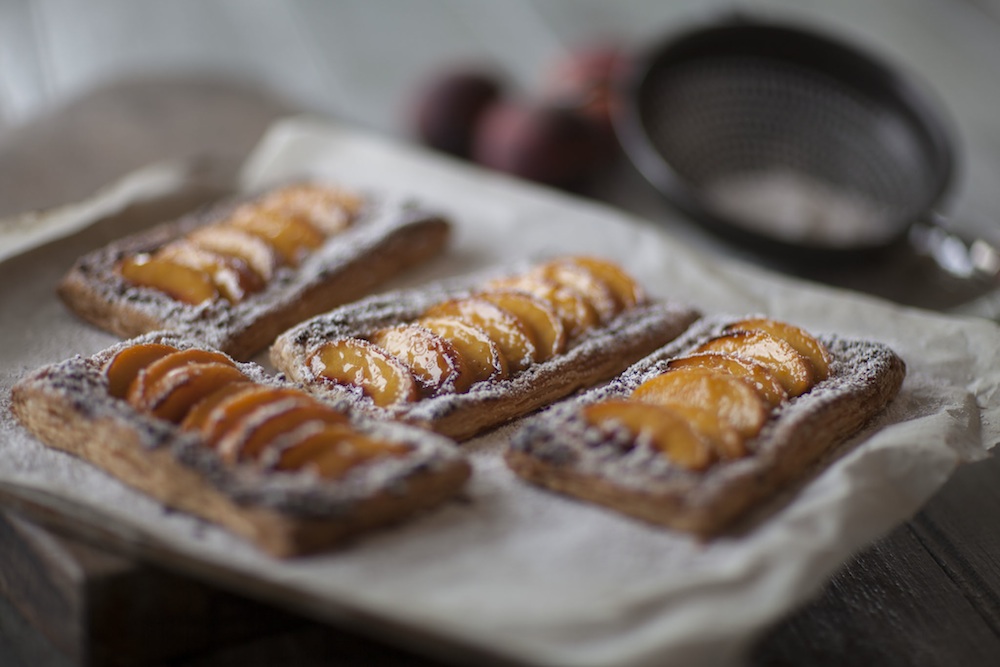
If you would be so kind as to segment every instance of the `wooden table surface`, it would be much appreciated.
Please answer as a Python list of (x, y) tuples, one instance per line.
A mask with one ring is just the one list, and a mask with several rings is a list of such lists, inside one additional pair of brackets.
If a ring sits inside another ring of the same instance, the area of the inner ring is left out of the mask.
[[(418, 80), (445, 63), (489, 62), (522, 90), (536, 90), (544, 64), (575, 44), (609, 36), (628, 44), (642, 43), (667, 28), (733, 6), (727, 2), (573, 1), (401, 0), (350, 3), (239, 1), (171, 2), (8, 0), (0, 3), (0, 216), (73, 201), (134, 168), (166, 158), (207, 158), (224, 170), (233, 168), (274, 118), (303, 108), (404, 138), (406, 100)], [(436, 664), (413, 654), (303, 619), (47, 533), (10, 513), (0, 523), (0, 665), (140, 664), (205, 665)], [(815, 601), (772, 628), (752, 647), (747, 662), (757, 665), (1000, 665), (1000, 521), (1000, 464), (992, 459), (962, 468), (921, 513), (846, 563)], [(953, 114), (962, 146), (962, 173), (949, 205), (959, 227), (987, 235), (1000, 212), (1000, 0), (819, 1), (740, 3), (771, 11), (795, 8), (795, 15), (853, 35), (915, 71), (936, 89)], [(711, 252), (733, 252), (674, 216), (626, 166), (598, 193), (611, 202), (663, 223)], [(143, 623), (166, 619), (177, 624), (165, 644), (126, 648), (109, 637), (142, 636)], [(141, 608), (143, 599), (174, 600), (176, 613)], [(116, 618), (98, 614), (103, 604), (118, 610)], [(861, 286), (877, 292), (877, 272)], [(76, 626), (58, 622), (54, 617), (75, 617)], [(117, 646), (118, 654), (101, 653), (104, 645)], [(123, 600), (122, 591), (140, 592)]]

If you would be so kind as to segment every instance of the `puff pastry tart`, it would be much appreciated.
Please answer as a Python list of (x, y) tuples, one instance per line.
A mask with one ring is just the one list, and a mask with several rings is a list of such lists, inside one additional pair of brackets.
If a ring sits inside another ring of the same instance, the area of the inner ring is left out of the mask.
[(462, 440), (607, 378), (681, 333), (698, 315), (687, 307), (648, 301), (639, 285), (614, 263), (591, 257), (564, 257), (509, 275), (468, 282), (462, 287), (440, 286), (374, 297), (304, 322), (279, 336), (271, 349), (271, 363), (318, 394), (339, 398), (379, 416), (418, 424)]
[(279, 332), (313, 315), (361, 297), (402, 270), (428, 259), (445, 246), (450, 225), (439, 217), (402, 203), (368, 201), (353, 193), (314, 183), (300, 183), (281, 187), (252, 198), (228, 202), (112, 243), (79, 259), (59, 286), (59, 295), (81, 318), (125, 338), (156, 330), (168, 330), (199, 338), (240, 359), (246, 359), (270, 344)]
[(831, 336), (815, 337), (792, 324), (757, 317), (734, 320), (701, 322), (679, 340), (635, 364), (610, 384), (548, 410), (529, 421), (515, 435), (505, 457), (510, 468), (528, 481), (647, 521), (708, 537), (723, 532), (767, 499), (801, 479), (807, 470), (848, 440), (888, 404), (900, 389), (905, 373), (904, 362), (882, 343)]
[(355, 418), (285, 382), (269, 377), (257, 365), (235, 362), (231, 357), (172, 335), (156, 333), (117, 345), (89, 358), (77, 357), (40, 369), (19, 381), (12, 390), (12, 411), (19, 421), (46, 445), (78, 455), (167, 505), (222, 525), (276, 555), (287, 556), (322, 550), (366, 529), (391, 522), (436, 505), (459, 492), (471, 469), (451, 441), (416, 428)]

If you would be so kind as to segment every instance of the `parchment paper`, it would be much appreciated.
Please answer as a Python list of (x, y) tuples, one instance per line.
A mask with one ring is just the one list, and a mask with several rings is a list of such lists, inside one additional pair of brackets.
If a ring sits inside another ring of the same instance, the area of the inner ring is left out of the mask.
[[(448, 213), (458, 228), (449, 256), (387, 287), (397, 287), (513, 261), (575, 251), (617, 259), (657, 296), (689, 301), (708, 313), (764, 312), (811, 329), (875, 338), (892, 345), (910, 369), (900, 397), (858, 443), (796, 492), (774, 504), (753, 531), (705, 544), (521, 484), (498, 457), (511, 425), (467, 444), (476, 470), (465, 499), (399, 527), (373, 534), (336, 553), (281, 563), (206, 523), (170, 512), (86, 464), (35, 443), (11, 419), (4, 405), (0, 431), (0, 485), (9, 496), (29, 498), (79, 522), (124, 539), (146, 557), (309, 613), (451, 657), (558, 665), (660, 665), (734, 661), (757, 632), (818, 590), (828, 575), (853, 553), (917, 511), (960, 462), (977, 459), (999, 439), (1000, 330), (991, 322), (930, 314), (763, 273), (757, 269), (699, 255), (658, 228), (617, 211), (316, 119), (296, 118), (275, 125), (246, 165), (240, 185), (251, 189), (299, 175), (326, 178), (368, 190), (409, 194)], [(25, 370), (78, 353), (91, 354), (115, 340), (74, 320), (54, 298), (51, 288), (77, 255), (143, 221), (123, 217), (0, 263), (0, 365), (4, 403), (10, 386)], [(59, 211), (88, 223), (93, 209)]]

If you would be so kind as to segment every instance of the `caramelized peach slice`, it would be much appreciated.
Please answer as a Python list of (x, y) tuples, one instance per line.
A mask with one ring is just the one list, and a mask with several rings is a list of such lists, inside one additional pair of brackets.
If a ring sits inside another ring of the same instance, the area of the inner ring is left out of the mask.
[(241, 259), (207, 250), (196, 245), (192, 242), (185, 240), (165, 245), (157, 254), (158, 258), (199, 271), (209, 276), (222, 296), (232, 303), (241, 301), (249, 294), (263, 289), (264, 281)]
[(158, 359), (139, 371), (126, 393), (126, 398), (129, 403), (140, 410), (149, 410), (155, 397), (153, 390), (159, 379), (175, 369), (191, 364), (217, 363), (224, 365), (235, 366), (234, 362), (222, 353), (208, 350), (196, 349), (189, 349), (170, 353)]
[(739, 321), (728, 326), (726, 330), (733, 331), (745, 330), (750, 331), (763, 331), (787, 343), (811, 362), (815, 371), (816, 381), (820, 381), (829, 377), (829, 366), (832, 361), (828, 351), (818, 340), (801, 328), (791, 324), (764, 318), (757, 318)]
[(370, 338), (371, 342), (402, 361), (407, 365), (421, 386), (424, 394), (432, 395), (442, 390), (460, 393), (467, 391), (473, 380), (473, 375), (466, 367), (463, 359), (454, 346), (445, 338), (423, 327), (411, 324), (397, 326), (377, 331)]
[(691, 470), (704, 470), (715, 460), (715, 452), (709, 440), (694, 429), (684, 417), (666, 407), (629, 400), (609, 400), (586, 406), (583, 410), (584, 419), (595, 426), (609, 428), (619, 425), (627, 429), (637, 442), (645, 440), (679, 466)]
[(187, 430), (198, 431), (205, 445), (212, 448), (216, 446), (221, 437), (248, 415), (263, 405), (270, 404), (287, 399), (300, 399), (306, 395), (299, 389), (252, 384), (240, 390), (228, 395), (219, 400), (209, 410), (202, 410), (197, 407), (193, 409), (181, 424), (182, 429)]
[(228, 398), (237, 394), (259, 386), (240, 382), (234, 382), (222, 386), (210, 393), (194, 404), (180, 423), (181, 428), (187, 431), (200, 430), (208, 419), (215, 407)]
[(281, 259), (273, 247), (260, 237), (228, 225), (214, 224), (196, 230), (187, 235), (190, 242), (200, 248), (220, 254), (241, 259), (264, 283), (268, 282), (281, 263)]
[(522, 323), (507, 311), (484, 299), (471, 297), (452, 300), (437, 304), (426, 311), (424, 317), (455, 317), (484, 330), (497, 345), (509, 365), (511, 371), (522, 370), (536, 361), (536, 346)]
[(479, 297), (492, 303), (516, 317), (529, 332), (536, 345), (536, 353), (539, 361), (544, 361), (564, 351), (566, 347), (566, 331), (562, 321), (554, 309), (545, 302), (527, 293), (511, 291), (493, 291), (480, 294)]
[(357, 387), (378, 406), (383, 407), (415, 400), (418, 395), (418, 386), (413, 374), (400, 360), (366, 340), (347, 338), (326, 343), (315, 352), (310, 361), (318, 376), (333, 383)]
[(295, 441), (282, 448), (273, 466), (275, 470), (292, 471), (307, 471), (325, 479), (338, 479), (357, 466), (375, 459), (405, 455), (410, 449), (405, 445), (379, 440), (360, 433), (342, 425), (328, 425), (318, 429), (304, 429), (301, 436), (296, 437)]
[(496, 343), (480, 328), (466, 323), (454, 317), (421, 318), (417, 324), (437, 334), (450, 342), (458, 352), (472, 376), (472, 384), (482, 381), (507, 379), (509, 372), (508, 364)]
[(154, 289), (166, 294), (175, 300), (194, 305), (217, 298), (219, 294), (212, 277), (203, 272), (171, 261), (144, 253), (123, 259), (116, 267), (117, 272), (127, 281), (135, 285)]
[(249, 382), (248, 378), (238, 369), (230, 365), (212, 362), (188, 364), (175, 368), (159, 378), (148, 390), (148, 408), (153, 416), (176, 423), (180, 422), (194, 405), (211, 393), (226, 385)]
[(631, 308), (647, 300), (642, 287), (617, 265), (612, 262), (600, 258), (585, 256), (575, 256), (566, 260), (575, 264), (581, 265), (589, 270), (606, 284), (612, 290), (619, 305), (624, 309)]
[(253, 205), (259, 210), (283, 213), (301, 217), (328, 235), (339, 233), (349, 226), (361, 207), (362, 199), (352, 193), (328, 187), (311, 184), (300, 184), (282, 188), (269, 194)]
[(556, 259), (539, 267), (532, 273), (545, 280), (549, 280), (565, 288), (578, 294), (588, 302), (596, 313), (600, 321), (605, 323), (611, 320), (623, 309), (623, 305), (619, 303), (613, 290), (591, 270), (580, 264), (575, 263), (570, 260)]
[(776, 406), (788, 398), (788, 393), (775, 375), (767, 367), (760, 363), (752, 360), (725, 354), (711, 353), (703, 353), (672, 359), (667, 365), (669, 369), (673, 369), (685, 367), (699, 367), (723, 371), (749, 381), (764, 397), (772, 406)]
[(575, 338), (598, 325), (600, 320), (596, 311), (581, 295), (565, 288), (552, 281), (543, 279), (537, 276), (521, 276), (493, 281), (488, 286), (493, 289), (510, 289), (527, 293), (536, 297), (549, 304), (561, 319), (569, 339)]
[(747, 382), (720, 371), (703, 368), (689, 367), (669, 371), (645, 381), (634, 390), (632, 397), (644, 402), (671, 407), (680, 406), (690, 406), (714, 415), (715, 419), (731, 426), (744, 439), (755, 437), (766, 421), (770, 413), (770, 407), (762, 395)]
[(322, 245), (325, 240), (325, 235), (313, 225), (294, 215), (270, 210), (259, 210), (250, 204), (237, 210), (227, 222), (234, 227), (248, 232), (261, 238), (274, 248), (286, 264), (297, 266), (312, 251)]
[(108, 380), (109, 394), (117, 398), (125, 398), (129, 387), (140, 371), (155, 361), (178, 350), (174, 347), (156, 343), (148, 344), (134, 345), (124, 348), (115, 354), (105, 365), (104, 372)]
[(791, 397), (799, 396), (810, 389), (816, 383), (815, 372), (809, 360), (784, 341), (779, 339), (764, 331), (737, 331), (711, 339), (697, 348), (696, 352), (715, 352), (754, 360), (764, 365), (773, 372)]
[(279, 436), (307, 423), (316, 422), (327, 424), (343, 424), (347, 422), (346, 416), (321, 403), (305, 396), (287, 398), (261, 405), (247, 414), (218, 439), (215, 447), (224, 461), (232, 463), (249, 460), (256, 460), (267, 447)]

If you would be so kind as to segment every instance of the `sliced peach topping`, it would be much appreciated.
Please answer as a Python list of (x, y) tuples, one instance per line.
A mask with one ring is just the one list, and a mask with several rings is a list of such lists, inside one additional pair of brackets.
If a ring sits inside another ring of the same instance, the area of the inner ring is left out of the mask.
[(401, 361), (368, 341), (348, 338), (328, 342), (321, 346), (312, 356), (309, 363), (319, 377), (337, 384), (357, 387), (378, 406), (385, 407), (415, 400), (418, 395), (418, 385), (412, 373)]
[(264, 286), (264, 280), (241, 259), (202, 248), (187, 240), (182, 240), (167, 245), (160, 249), (156, 256), (163, 259), (201, 272), (210, 277), (216, 288), (223, 297), (232, 303), (241, 302), (248, 294), (261, 290)]
[(343, 424), (347, 422), (346, 416), (321, 403), (303, 394), (298, 396), (285, 398), (260, 405), (245, 415), (218, 438), (215, 447), (224, 461), (235, 463), (241, 461), (256, 460), (264, 450), (280, 435), (308, 422), (319, 422), (327, 424)]
[(139, 372), (155, 361), (178, 350), (174, 347), (157, 343), (126, 346), (115, 354), (105, 365), (104, 372), (108, 380), (109, 394), (117, 398), (125, 398), (129, 388)]
[(195, 305), (217, 298), (219, 293), (211, 277), (199, 270), (161, 258), (142, 253), (123, 260), (117, 264), (116, 270), (127, 281), (138, 286), (151, 288), (164, 293), (174, 299), (188, 304)]
[(640, 285), (618, 266), (614, 263), (603, 259), (587, 256), (575, 256), (565, 260), (584, 267), (591, 271), (594, 275), (603, 281), (613, 292), (619, 305), (624, 309), (631, 308), (646, 301), (646, 297)]
[(369, 337), (371, 342), (405, 363), (421, 385), (422, 393), (426, 395), (434, 395), (444, 388), (460, 393), (467, 391), (474, 379), (454, 345), (445, 338), (424, 327), (410, 324), (391, 327), (377, 331)]
[(224, 224), (212, 224), (193, 231), (187, 237), (190, 242), (199, 248), (240, 259), (265, 283), (270, 280), (274, 273), (281, 264), (281, 258), (270, 244), (260, 237), (243, 230)]
[(296, 440), (282, 447), (273, 464), (273, 469), (288, 471), (306, 471), (325, 479), (339, 479), (352, 469), (371, 460), (404, 455), (411, 449), (406, 445), (379, 440), (338, 425), (325, 425), (318, 429), (301, 429), (302, 436), (293, 436)]
[(245, 383), (250, 381), (240, 370), (232, 366), (215, 362), (208, 363), (191, 363), (174, 369), (162, 376), (148, 389), (146, 407), (154, 417), (178, 423), (184, 418), (192, 407), (206, 396), (226, 385)]
[(450, 342), (458, 352), (472, 376), (472, 383), (489, 380), (501, 380), (509, 377), (509, 369), (507, 361), (494, 341), (480, 328), (453, 317), (426, 317), (418, 320), (417, 324), (439, 335)]
[(196, 403), (190, 409), (180, 423), (182, 430), (189, 431), (200, 431), (217, 405), (232, 396), (258, 387), (260, 385), (235, 382), (224, 385), (205, 395)]
[(285, 264), (297, 267), (308, 254), (324, 243), (326, 237), (319, 229), (303, 219), (292, 214), (271, 210), (262, 210), (252, 205), (248, 205), (234, 212), (227, 222), (234, 227), (260, 237), (272, 246), (282, 258)]
[(520, 276), (516, 277), (500, 279), (492, 282), (487, 286), (491, 289), (510, 289), (527, 293), (536, 297), (547, 303), (554, 309), (564, 325), (568, 338), (574, 339), (598, 325), (600, 320), (596, 311), (580, 294), (565, 288), (552, 281), (536, 276)]
[(791, 324), (764, 318), (757, 318), (739, 321), (728, 326), (727, 331), (763, 331), (785, 342), (810, 361), (815, 372), (815, 378), (817, 382), (826, 379), (829, 375), (829, 368), (831, 361), (829, 353), (823, 345), (814, 337), (799, 327)]
[(753, 360), (762, 364), (774, 373), (790, 396), (795, 397), (807, 391), (815, 384), (816, 378), (814, 369), (809, 360), (784, 341), (764, 331), (737, 331), (711, 339), (698, 347), (696, 352), (715, 352)]
[(480, 298), (471, 297), (451, 300), (434, 305), (425, 312), (424, 316), (429, 318), (440, 317), (454, 317), (480, 328), (496, 343), (507, 362), (512, 372), (524, 369), (536, 360), (536, 347), (523, 324), (515, 317), (508, 312), (488, 301)]
[(496, 305), (516, 317), (529, 332), (536, 345), (537, 361), (545, 361), (564, 351), (566, 347), (566, 331), (562, 321), (554, 309), (546, 302), (530, 294), (521, 292), (500, 290), (481, 293), (479, 297)]
[(583, 418), (597, 427), (613, 428), (616, 424), (626, 428), (637, 442), (648, 441), (650, 445), (664, 454), (679, 466), (692, 470), (704, 470), (715, 460), (715, 452), (709, 440), (693, 428), (685, 418), (667, 407), (628, 400), (610, 400), (589, 405), (583, 409)]
[(129, 387), (126, 396), (129, 403), (140, 410), (149, 410), (156, 399), (155, 386), (159, 379), (175, 369), (191, 364), (216, 363), (235, 367), (234, 362), (228, 357), (220, 352), (198, 349), (188, 349), (170, 353), (154, 361), (140, 371)]
[(710, 352), (675, 358), (668, 363), (668, 368), (673, 369), (685, 367), (698, 367), (724, 371), (736, 377), (742, 378), (750, 382), (764, 397), (772, 406), (776, 406), (788, 398), (788, 393), (782, 385), (774, 373), (762, 364), (751, 359), (742, 358), (730, 355)]
[(585, 266), (568, 259), (564, 260), (554, 260), (543, 265), (534, 270), (531, 275), (537, 275), (544, 281), (550, 281), (579, 295), (591, 306), (602, 323), (609, 322), (623, 309), (623, 305), (619, 303), (613, 290), (593, 272)]
[[(198, 432), (206, 446), (214, 448), (221, 437), (246, 416), (261, 406), (288, 398), (297, 398), (303, 394), (300, 390), (289, 388), (280, 388), (256, 384), (252, 384), (241, 391), (234, 392), (217, 401), (210, 410), (204, 411), (194, 408), (181, 425), (183, 429)], [(196, 412), (202, 413), (197, 421), (194, 417)]]
[(762, 395), (747, 382), (723, 372), (705, 368), (687, 367), (669, 371), (645, 381), (634, 390), (632, 395), (634, 399), (658, 405), (675, 406), (685, 405), (703, 410), (713, 415), (715, 419), (731, 426), (744, 438), (751, 438), (757, 435), (769, 416), (770, 407)]
[(328, 235), (336, 234), (347, 228), (361, 207), (362, 199), (352, 193), (328, 187), (311, 184), (300, 184), (286, 187), (266, 195), (253, 205), (259, 210), (282, 213), (301, 217)]

